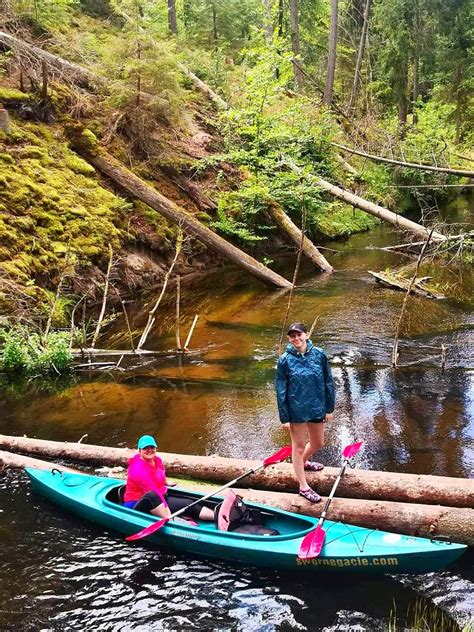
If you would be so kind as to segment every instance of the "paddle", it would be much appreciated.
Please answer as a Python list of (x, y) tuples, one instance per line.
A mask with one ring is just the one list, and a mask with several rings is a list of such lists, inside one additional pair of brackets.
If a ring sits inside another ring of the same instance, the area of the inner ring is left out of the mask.
[(301, 543), (298, 555), (299, 559), (306, 559), (318, 557), (321, 552), (325, 539), (326, 533), (322, 527), (326, 517), (327, 511), (341, 479), (349, 462), (359, 451), (364, 442), (358, 442), (345, 447), (342, 453), (344, 459), (341, 469), (323, 509), (316, 528), (308, 533), (304, 538)]
[(290, 456), (292, 450), (291, 446), (285, 446), (274, 454), (266, 458), (261, 465), (246, 472), (220, 488), (205, 496), (199, 498), (185, 507), (169, 516), (154, 523), (140, 531), (130, 536), (126, 537), (126, 541), (134, 541), (150, 535), (158, 530), (173, 518), (178, 516), (191, 507), (203, 501), (208, 499), (226, 489), (234, 485), (239, 481), (247, 476), (256, 472), (270, 465), (278, 463), (283, 461)]

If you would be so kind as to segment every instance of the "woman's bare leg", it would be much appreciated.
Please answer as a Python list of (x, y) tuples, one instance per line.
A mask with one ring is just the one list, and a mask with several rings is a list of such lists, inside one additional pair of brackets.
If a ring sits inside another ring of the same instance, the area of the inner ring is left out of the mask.
[(303, 455), (303, 465), (307, 462), (312, 455), (324, 446), (324, 425), (326, 425), (323, 422), (319, 423), (308, 423), (304, 424), (307, 428), (309, 435), (309, 442), (306, 444)]
[(199, 517), (200, 520), (209, 521), (213, 521), (214, 519), (214, 510), (211, 509), (207, 507), (203, 507), (200, 512)]
[(292, 459), (294, 470), (300, 486), (300, 489), (304, 490), (309, 488), (306, 478), (304, 468), (304, 455), (307, 442), (307, 423), (290, 423), (290, 433), (292, 441)]
[(171, 515), (171, 513), (168, 506), (165, 506), (163, 503), (156, 507), (150, 511), (151, 514), (155, 516), (163, 519), (164, 518), (169, 518)]

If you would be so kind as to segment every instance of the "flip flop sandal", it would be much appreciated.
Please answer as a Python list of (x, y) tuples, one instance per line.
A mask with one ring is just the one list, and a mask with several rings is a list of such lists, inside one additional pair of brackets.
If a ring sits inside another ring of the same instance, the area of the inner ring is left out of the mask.
[(312, 503), (317, 503), (321, 501), (322, 499), (313, 489), (309, 488), (305, 490), (303, 490), (299, 489), (299, 494), (307, 500)]
[(323, 470), (325, 466), (321, 463), (313, 461), (307, 461), (304, 466), (304, 470), (316, 472)]

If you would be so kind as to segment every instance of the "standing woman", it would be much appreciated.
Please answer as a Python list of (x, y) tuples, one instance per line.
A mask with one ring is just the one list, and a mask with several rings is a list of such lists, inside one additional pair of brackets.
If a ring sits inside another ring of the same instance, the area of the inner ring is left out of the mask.
[(292, 441), (292, 461), (299, 484), (299, 494), (312, 503), (320, 502), (321, 498), (307, 483), (305, 470), (320, 471), (324, 466), (320, 463), (309, 461), (309, 457), (324, 445), (324, 422), (329, 420), (334, 409), (335, 399), (334, 384), (327, 357), (323, 350), (314, 346), (309, 337), (306, 326), (302, 323), (297, 322), (290, 325), (287, 334), (289, 343), (285, 351), (278, 360), (276, 382), (276, 390), (280, 422), (289, 428)]

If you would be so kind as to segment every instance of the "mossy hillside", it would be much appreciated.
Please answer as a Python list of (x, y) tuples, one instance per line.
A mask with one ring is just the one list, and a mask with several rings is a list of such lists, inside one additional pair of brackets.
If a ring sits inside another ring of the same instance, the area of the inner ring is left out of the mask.
[(80, 266), (101, 265), (107, 260), (109, 242), (116, 250), (126, 236), (125, 232), (130, 204), (101, 186), (97, 180), (93, 168), (69, 149), (59, 129), (31, 123), (21, 124), (12, 122), (12, 135), (0, 137), (0, 270), (18, 283), (30, 285), (38, 279), (47, 286), (63, 268), (67, 252), (70, 265)]

